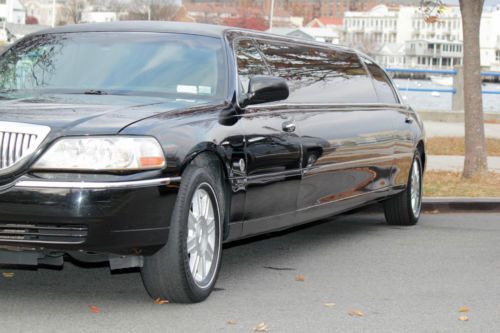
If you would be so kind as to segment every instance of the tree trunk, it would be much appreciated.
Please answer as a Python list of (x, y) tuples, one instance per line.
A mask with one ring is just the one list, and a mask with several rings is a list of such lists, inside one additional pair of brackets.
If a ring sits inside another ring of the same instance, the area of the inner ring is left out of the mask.
[(462, 18), (463, 32), (463, 54), (464, 102), (465, 124), (465, 157), (463, 177), (468, 178), (487, 171), (487, 159), (483, 118), (483, 114), (481, 78), (480, 73), (481, 69), (480, 62), (480, 23), (484, 0), (460, 0), (460, 6)]

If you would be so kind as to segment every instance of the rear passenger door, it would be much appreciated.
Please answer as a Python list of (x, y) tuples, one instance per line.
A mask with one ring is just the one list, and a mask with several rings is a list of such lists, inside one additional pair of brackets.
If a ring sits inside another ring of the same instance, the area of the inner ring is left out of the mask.
[(391, 114), (393, 123), (395, 130), (395, 141), (393, 159), (393, 169), (391, 183), (396, 186), (406, 185), (410, 169), (412, 164), (414, 151), (414, 142), (413, 133), (418, 133), (420, 129), (411, 127), (417, 126), (418, 127), (414, 112), (407, 107), (401, 104), (396, 89), (387, 75), (379, 66), (369, 59), (363, 59), (366, 66), (372, 77), (375, 89), (377, 93), (380, 102), (385, 104), (386, 112)]
[(319, 47), (283, 42), (282, 45), (261, 40), (259, 45), (274, 75), (286, 78), (292, 93), (286, 102), (293, 111), (302, 142), (302, 177), (298, 200), (298, 208), (301, 213), (301, 220), (308, 219), (312, 220), (333, 213), (338, 205), (327, 205), (345, 199), (374, 193), (388, 187), (391, 174), (395, 135), (391, 114), (378, 104), (378, 100), (369, 74), (356, 53)]
[[(297, 198), (300, 183), (301, 139), (295, 132), (294, 115), (279, 105), (260, 104), (248, 106), (244, 109), (239, 122), (243, 130), (245, 137), (246, 169), (247, 179), (243, 235), (248, 235), (285, 226), (292, 221), (295, 214)], [(238, 70), (239, 88), (239, 95), (247, 93), (248, 85), (250, 78), (255, 75), (270, 75), (270, 71), (252, 39), (245, 38), (234, 41), (234, 45)]]

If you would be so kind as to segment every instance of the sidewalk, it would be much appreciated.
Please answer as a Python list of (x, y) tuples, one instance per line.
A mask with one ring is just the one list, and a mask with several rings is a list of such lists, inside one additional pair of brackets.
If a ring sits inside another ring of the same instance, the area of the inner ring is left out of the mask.
[[(427, 137), (464, 137), (464, 124), (462, 123), (434, 122), (436, 121), (424, 121), (424, 125)], [(486, 137), (491, 138), (495, 138), (500, 139), (500, 124), (485, 124), (485, 131)]]
[[(463, 170), (464, 160), (464, 156), (449, 156), (431, 155), (427, 157), (427, 170), (438, 171), (453, 171), (460, 172)], [(500, 157), (488, 157), (488, 167), (490, 171), (496, 172), (500, 172)]]

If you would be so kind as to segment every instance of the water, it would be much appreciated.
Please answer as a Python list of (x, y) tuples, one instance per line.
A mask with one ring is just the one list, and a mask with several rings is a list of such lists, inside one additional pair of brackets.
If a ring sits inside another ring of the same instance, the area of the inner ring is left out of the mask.
[[(399, 91), (404, 98), (404, 102), (410, 105), (417, 110), (428, 110), (451, 111), (452, 101), (452, 93), (439, 92), (439, 97), (431, 96), (432, 92), (413, 92)], [(400, 89), (411, 88), (442, 89), (450, 89), (453, 87), (438, 85), (429, 80), (395, 79), (395, 83), (398, 85)], [(492, 94), (483, 94), (483, 108), (484, 112), (493, 113), (500, 113), (500, 95)], [(500, 84), (490, 83), (485, 83), (483, 86), (483, 90), (490, 90), (500, 92)]]

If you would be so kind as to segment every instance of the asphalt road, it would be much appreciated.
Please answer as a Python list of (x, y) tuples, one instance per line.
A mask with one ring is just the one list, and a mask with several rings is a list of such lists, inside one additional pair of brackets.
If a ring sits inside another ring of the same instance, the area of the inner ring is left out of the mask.
[[(111, 274), (106, 267), (86, 268), (67, 263), (62, 271), (49, 269), (29, 270), (0, 268), (1, 272), (11, 272), (15, 275), (8, 279), (0, 274), (0, 332), (253, 332), (252, 328), (261, 322), (265, 322), (270, 332), (500, 332), (500, 214), (492, 214), (425, 215), (418, 226), (407, 228), (385, 226), (381, 215), (354, 215), (339, 217), (329, 222), (290, 232), (230, 246), (225, 250), (222, 269), (216, 292), (204, 303), (193, 305), (156, 305), (146, 296), (138, 272)], [(469, 322), (458, 321), (460, 306), (470, 307)], [(352, 317), (347, 313), (352, 310), (363, 311), (363, 317)], [(99, 307), (99, 313), (93, 313), (88, 305)], [(296, 281), (296, 275), (304, 275), (304, 282)], [(335, 307), (326, 307), (324, 303), (335, 303)]]

